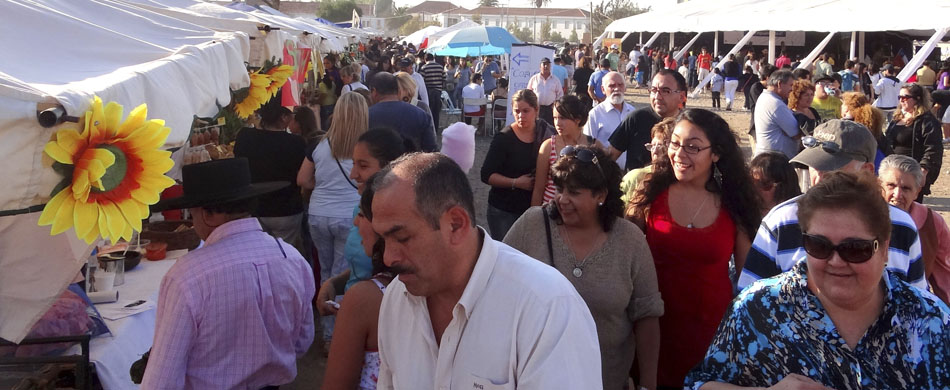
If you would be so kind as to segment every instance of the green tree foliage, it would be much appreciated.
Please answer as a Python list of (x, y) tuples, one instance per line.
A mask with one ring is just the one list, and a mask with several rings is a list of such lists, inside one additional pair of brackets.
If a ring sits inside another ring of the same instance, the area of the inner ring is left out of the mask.
[(482, 15), (479, 13), (477, 13), (473, 15), (471, 20), (474, 22), (478, 24), (482, 24)]
[(479, 0), (479, 6), (484, 7), (498, 7), (499, 3), (498, 4), (498, 0)]
[(579, 38), (576, 29), (573, 29), (569, 38), (567, 39), (571, 42), (575, 43), (579, 42)]
[(552, 24), (549, 18), (542, 23), (540, 30), (540, 38), (541, 42), (547, 41), (551, 41), (552, 29)]
[(320, 6), (317, 12), (317, 16), (333, 22), (344, 22), (352, 19), (352, 14), (354, 9), (362, 16), (355, 0), (325, 0), (320, 3)]
[(530, 28), (524, 27), (518, 28), (518, 20), (516, 19), (513, 23), (509, 23), (506, 29), (513, 35), (520, 40), (525, 42), (529, 42), (533, 41), (533, 34)]
[(635, 3), (630, 0), (601, 0), (600, 4), (595, 5), (592, 17), (593, 21), (592, 31), (593, 36), (597, 36), (604, 31), (607, 25), (615, 20), (647, 12), (651, 9), (649, 7), (641, 8)]
[(441, 23), (434, 21), (428, 21), (424, 22), (414, 16), (409, 20), (398, 28), (398, 33), (403, 36), (408, 35), (423, 28), (430, 26), (441, 26)]
[(375, 0), (376, 7), (375, 10), (377, 17), (386, 17), (393, 16), (394, 9), (395, 5), (393, 0)]

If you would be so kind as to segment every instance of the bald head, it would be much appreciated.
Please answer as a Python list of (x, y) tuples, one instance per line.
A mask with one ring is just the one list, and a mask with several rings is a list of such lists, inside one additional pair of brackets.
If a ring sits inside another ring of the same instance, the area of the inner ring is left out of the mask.
[(622, 74), (616, 71), (612, 71), (604, 75), (602, 83), (602, 88), (604, 93), (607, 97), (607, 101), (614, 105), (621, 105), (623, 102), (623, 98), (626, 88), (624, 78)]

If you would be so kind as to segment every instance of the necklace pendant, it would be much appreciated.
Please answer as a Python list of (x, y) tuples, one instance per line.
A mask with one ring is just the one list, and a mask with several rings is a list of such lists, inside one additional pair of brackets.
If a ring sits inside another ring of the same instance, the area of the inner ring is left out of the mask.
[(690, 223), (685, 226), (689, 229), (693, 229), (694, 227), (695, 226), (691, 223)]
[(583, 275), (583, 270), (579, 267), (575, 266), (572, 272), (573, 276), (579, 278)]

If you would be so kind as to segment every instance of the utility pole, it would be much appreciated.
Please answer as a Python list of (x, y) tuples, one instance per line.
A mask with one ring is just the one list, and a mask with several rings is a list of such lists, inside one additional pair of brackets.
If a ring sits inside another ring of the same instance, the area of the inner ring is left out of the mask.
[(592, 1), (590, 4), (589, 23), (588, 28), (590, 37), (590, 41), (589, 43), (591, 46), (590, 51), (593, 51), (593, 46), (592, 48), (594, 38), (593, 37), (593, 22), (592, 18), (594, 10), (594, 4)]

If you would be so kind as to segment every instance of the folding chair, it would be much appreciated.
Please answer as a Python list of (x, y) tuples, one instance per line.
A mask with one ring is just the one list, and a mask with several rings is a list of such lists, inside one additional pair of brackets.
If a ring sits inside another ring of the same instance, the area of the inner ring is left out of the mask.
[(450, 121), (448, 119), (449, 116), (454, 116), (459, 117), (457, 121), (461, 121), (462, 110), (454, 106), (447, 91), (443, 90), (441, 94), (442, 106), (442, 111), (443, 115), (440, 117), (445, 119), (447, 124), (443, 126), (439, 124), (440, 128), (447, 127), (448, 123), (454, 123)]
[(491, 130), (491, 134), (493, 135), (503, 127), (506, 120), (508, 100), (507, 98), (497, 98), (492, 103), (490, 108)]
[[(479, 106), (483, 107), (484, 111), (482, 112), (467, 113), (463, 113), (463, 116), (467, 118), (480, 118), (480, 122), (484, 127), (487, 117), (488, 119), (488, 111), (485, 106), (488, 104), (488, 100), (486, 96), (483, 96), (478, 98), (463, 98), (463, 106)], [(486, 130), (487, 133), (487, 127)]]

